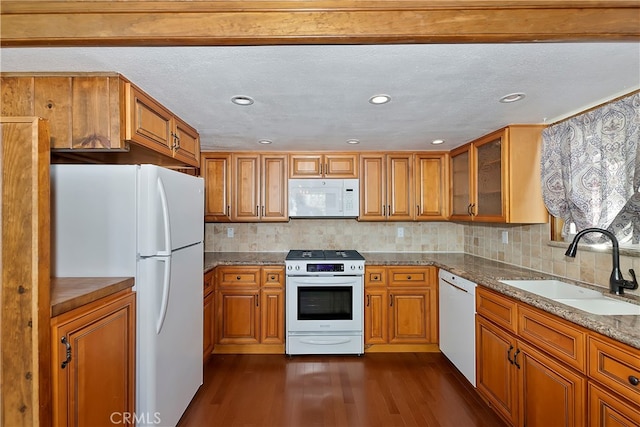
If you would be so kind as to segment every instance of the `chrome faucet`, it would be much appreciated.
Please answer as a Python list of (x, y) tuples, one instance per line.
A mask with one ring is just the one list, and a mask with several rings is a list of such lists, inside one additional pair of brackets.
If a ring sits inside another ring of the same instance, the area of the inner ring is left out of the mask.
[(619, 265), (619, 245), (616, 236), (607, 230), (598, 228), (587, 228), (577, 233), (572, 242), (565, 253), (566, 256), (573, 257), (576, 255), (578, 242), (583, 235), (593, 232), (601, 233), (609, 237), (612, 243), (612, 260), (613, 264), (609, 282), (610, 293), (618, 295), (624, 295), (624, 289), (633, 290), (638, 289), (638, 283), (633, 269), (628, 269), (632, 277), (632, 281), (628, 281), (623, 278)]

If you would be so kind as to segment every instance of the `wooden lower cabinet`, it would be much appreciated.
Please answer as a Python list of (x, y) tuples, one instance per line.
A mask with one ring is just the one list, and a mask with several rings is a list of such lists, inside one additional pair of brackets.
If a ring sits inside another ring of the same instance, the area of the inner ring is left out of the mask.
[(606, 390), (606, 388), (598, 386), (596, 383), (589, 382), (588, 391), (588, 427), (636, 427), (640, 426), (640, 407), (631, 405), (622, 398)]
[(418, 289), (394, 289), (389, 291), (389, 305), (390, 309), (389, 324), (389, 343), (404, 343), (408, 344), (425, 343), (434, 343), (435, 337), (430, 329), (433, 322), (429, 315), (433, 312), (431, 305), (434, 300), (432, 293), (432, 289), (426, 288)]
[(284, 353), (284, 338), (285, 334), (284, 315), (284, 267), (261, 266), (222, 266), (215, 269), (216, 331), (214, 353)]
[(634, 348), (606, 337), (593, 333), (588, 338), (588, 352), (589, 358), (588, 369), (589, 383), (588, 400), (589, 404), (588, 419), (590, 427), (601, 426), (631, 426), (640, 427), (640, 349)]
[(215, 337), (215, 321), (214, 286), (214, 270), (210, 270), (209, 272), (205, 273), (203, 283), (203, 293), (204, 297), (203, 306), (203, 362), (206, 362), (213, 350)]
[(125, 290), (52, 318), (53, 422), (53, 426), (93, 426), (118, 424), (131, 425), (125, 420), (131, 420), (135, 409), (135, 294), (129, 290)]
[(436, 268), (431, 266), (421, 267), (401, 267), (367, 266), (365, 272), (365, 351), (437, 351), (437, 301)]
[[(477, 389), (483, 397), (506, 422), (513, 426), (540, 427), (555, 426), (578, 427), (586, 424), (586, 391), (587, 379), (585, 373), (585, 331), (580, 338), (574, 335), (576, 328), (570, 328), (557, 318), (521, 305), (510, 299), (479, 287), (477, 291), (476, 341), (477, 361)], [(575, 369), (572, 364), (543, 351), (551, 340), (555, 340), (556, 348), (561, 348), (569, 343), (577, 343), (578, 349), (571, 345), (578, 357), (573, 359), (575, 366), (582, 366), (583, 370)], [(523, 319), (535, 319), (537, 327), (528, 329), (531, 341), (527, 341), (513, 331), (523, 330)], [(518, 311), (528, 314), (513, 320), (515, 324), (502, 321), (500, 326), (488, 319), (513, 319)], [(540, 335), (533, 340), (533, 331)], [(509, 329), (505, 329), (505, 324), (509, 324)], [(567, 335), (562, 334), (567, 329)]]
[(585, 426), (585, 412), (586, 380), (585, 376), (575, 372), (561, 363), (519, 340), (514, 355), (514, 365), (518, 371), (519, 386), (518, 391), (519, 399), (519, 426), (534, 427), (563, 426)]
[(477, 389), (496, 411), (508, 422), (512, 425), (516, 425), (518, 405), (517, 372), (513, 367), (512, 359), (517, 343), (513, 336), (480, 316), (476, 316), (477, 380)]

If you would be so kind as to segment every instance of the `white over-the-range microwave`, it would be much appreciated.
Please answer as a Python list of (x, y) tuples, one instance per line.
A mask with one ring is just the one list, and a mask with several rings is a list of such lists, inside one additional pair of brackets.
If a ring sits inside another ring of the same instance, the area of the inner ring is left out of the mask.
[(289, 216), (293, 218), (346, 218), (359, 216), (359, 179), (288, 179), (288, 204)]

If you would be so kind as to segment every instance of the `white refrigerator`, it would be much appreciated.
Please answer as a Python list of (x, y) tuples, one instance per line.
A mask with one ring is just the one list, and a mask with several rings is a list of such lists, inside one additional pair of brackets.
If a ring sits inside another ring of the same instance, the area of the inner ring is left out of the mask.
[(202, 382), (203, 290), (204, 185), (202, 179), (152, 165), (51, 165), (52, 275), (62, 277), (109, 276), (134, 276), (137, 296), (136, 414), (137, 425), (175, 426)]

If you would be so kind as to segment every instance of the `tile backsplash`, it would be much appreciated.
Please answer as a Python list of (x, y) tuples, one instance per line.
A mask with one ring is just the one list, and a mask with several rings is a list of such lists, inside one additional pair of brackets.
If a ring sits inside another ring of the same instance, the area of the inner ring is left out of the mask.
[[(396, 251), (411, 252), (460, 252), (464, 251), (463, 240), (463, 225), (443, 222), (359, 222), (353, 219), (296, 219), (286, 223), (236, 223), (230, 224), (212, 223), (206, 224), (205, 251), (216, 252), (220, 251), (241, 252), (265, 251), (270, 252), (294, 249), (353, 249), (364, 252), (392, 252)], [(228, 228), (233, 228), (234, 238), (227, 237)], [(398, 237), (398, 228), (402, 228), (403, 237)]]
[[(205, 227), (205, 250), (212, 252), (284, 252), (290, 249), (354, 249), (363, 252), (464, 252), (485, 258), (504, 262), (559, 276), (607, 287), (612, 264), (610, 251), (599, 252), (579, 249), (576, 258), (565, 257), (566, 244), (549, 243), (549, 225), (468, 224), (447, 222), (361, 222), (351, 219), (296, 219), (286, 223), (208, 223)], [(630, 279), (629, 268), (633, 268), (640, 274), (640, 253), (626, 252), (620, 258), (620, 264), (624, 277)], [(502, 243), (503, 232), (507, 232), (508, 243)], [(233, 228), (233, 237), (228, 237), (228, 228)], [(629, 291), (629, 293), (640, 295), (640, 290)], [(400, 227), (404, 237), (398, 237)]]

